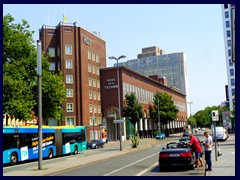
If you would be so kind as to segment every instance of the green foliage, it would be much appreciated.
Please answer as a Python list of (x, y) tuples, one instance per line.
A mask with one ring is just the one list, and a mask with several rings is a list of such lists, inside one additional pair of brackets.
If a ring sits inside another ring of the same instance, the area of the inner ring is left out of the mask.
[[(150, 112), (150, 116), (155, 119), (158, 120), (158, 112), (160, 117), (160, 122), (163, 124), (167, 124), (169, 120), (170, 121), (173, 121), (177, 119), (177, 116), (178, 110), (174, 104), (174, 103), (171, 96), (166, 93), (164, 93), (156, 92), (154, 95), (154, 105), (151, 107)], [(159, 108), (159, 112), (158, 110)]]
[(142, 105), (139, 103), (138, 103), (135, 93), (131, 92), (132, 93), (128, 94), (125, 95), (127, 106), (123, 108), (123, 112), (125, 117), (129, 117), (130, 122), (134, 125), (134, 129), (135, 127), (135, 125), (138, 120), (143, 117), (144, 114)]
[(221, 125), (219, 124), (222, 123), (222, 114), (224, 111), (228, 111), (229, 110), (228, 107), (224, 107), (223, 109), (219, 106), (214, 106), (210, 107), (206, 107), (204, 110), (198, 111), (198, 112), (194, 114), (194, 119), (195, 117), (196, 121), (198, 127), (210, 127), (212, 125), (211, 112), (213, 110), (218, 110), (219, 114), (219, 122), (217, 122), (217, 125)]
[[(30, 26), (26, 20), (22, 20), (22, 23), (16, 24), (14, 22), (14, 18), (9, 14), (3, 17), (3, 112), (20, 120), (28, 120), (32, 118), (33, 110), (35, 115), (37, 115), (37, 77), (36, 67), (37, 65), (37, 52), (32, 38), (33, 32), (29, 30)], [(42, 56), (42, 102), (43, 100), (42, 107), (43, 119), (46, 119), (50, 117), (57, 119), (63, 119), (63, 111), (60, 107), (65, 100), (66, 94), (66, 90), (63, 83), (61, 74), (55, 74), (49, 71), (49, 67), (50, 65), (46, 57)]]
[(198, 126), (197, 125), (196, 120), (194, 117), (195, 116), (190, 116), (187, 120), (187, 122), (188, 124), (193, 126), (194, 127)]
[(138, 146), (140, 142), (137, 131), (135, 131), (134, 135), (131, 140), (132, 144), (131, 145), (132, 148), (137, 148), (137, 146)]

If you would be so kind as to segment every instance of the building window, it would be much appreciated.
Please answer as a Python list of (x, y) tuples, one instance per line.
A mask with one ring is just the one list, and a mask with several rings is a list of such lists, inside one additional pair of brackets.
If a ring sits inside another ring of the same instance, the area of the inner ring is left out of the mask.
[(93, 95), (93, 99), (96, 100), (96, 92), (94, 90)]
[(94, 113), (97, 113), (97, 107), (98, 106), (94, 105)]
[(101, 107), (102, 106), (98, 105), (98, 113), (101, 113)]
[(228, 56), (232, 57), (231, 56), (231, 50), (228, 50)]
[(49, 48), (48, 51), (49, 56), (50, 54), (50, 57), (55, 57), (55, 48)]
[(92, 86), (92, 79), (90, 78), (88, 78), (89, 82), (89, 86)]
[(96, 52), (96, 62), (99, 62), (99, 56)]
[(232, 95), (235, 95), (235, 89), (232, 89)]
[(73, 89), (67, 89), (67, 97), (73, 97)]
[(230, 30), (227, 30), (227, 37), (231, 37), (231, 35)]
[(73, 103), (67, 103), (67, 112), (73, 112)]
[(92, 65), (92, 71), (94, 75), (95, 73), (95, 67), (96, 66)]
[(89, 99), (92, 99), (92, 91), (89, 91)]
[(67, 126), (71, 126), (75, 125), (74, 120), (74, 118), (72, 117), (67, 117), (66, 120), (66, 124)]
[(92, 104), (90, 104), (89, 107), (89, 112), (92, 113)]
[(97, 88), (100, 88), (100, 82), (101, 81), (97, 80)]
[(66, 83), (73, 83), (73, 76), (71, 75), (66, 75)]
[(91, 72), (91, 64), (88, 64), (88, 72)]
[(88, 59), (91, 60), (91, 52), (92, 51), (88, 50)]
[(233, 66), (233, 64), (230, 58), (229, 60), (229, 66)]
[(72, 60), (66, 60), (66, 68), (68, 69), (72, 69)]
[(93, 87), (96, 87), (96, 81), (97, 80), (93, 79)]
[(230, 76), (234, 76), (234, 69), (230, 69)]
[(72, 55), (72, 46), (70, 45), (66, 45), (65, 48), (65, 54), (68, 55)]
[(225, 18), (229, 18), (229, 12), (227, 10), (225, 13)]
[(99, 69), (97, 66), (96, 70), (96, 74), (99, 75), (100, 74)]
[(55, 62), (51, 62), (50, 65), (49, 70), (51, 71), (55, 71), (56, 69), (56, 67)]
[(230, 22), (228, 21), (226, 21), (226, 28), (229, 28), (230, 26)]
[(95, 54), (96, 53), (92, 52), (92, 60), (95, 61)]
[(224, 4), (224, 9), (227, 9), (228, 8), (228, 4)]
[(235, 79), (231, 79), (231, 86), (235, 86)]
[(98, 95), (97, 99), (100, 100), (100, 92), (97, 92), (97, 97)]
[(98, 119), (98, 124), (102, 124), (102, 121), (100, 116)]
[(228, 47), (231, 47), (231, 40), (227, 40), (227, 43)]

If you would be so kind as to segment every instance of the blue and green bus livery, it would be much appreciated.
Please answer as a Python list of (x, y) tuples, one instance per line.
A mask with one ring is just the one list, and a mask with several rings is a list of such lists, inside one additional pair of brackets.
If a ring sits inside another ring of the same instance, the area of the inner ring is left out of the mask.
[[(56, 126), (52, 127), (48, 126), (42, 126), (42, 158), (52, 158), (55, 156), (59, 156), (67, 154), (75, 154), (79, 152), (87, 149), (86, 134), (86, 128), (83, 126)], [(3, 127), (3, 164), (7, 164), (16, 165), (20, 161), (32, 160), (38, 158), (38, 126), (28, 126), (24, 127)]]

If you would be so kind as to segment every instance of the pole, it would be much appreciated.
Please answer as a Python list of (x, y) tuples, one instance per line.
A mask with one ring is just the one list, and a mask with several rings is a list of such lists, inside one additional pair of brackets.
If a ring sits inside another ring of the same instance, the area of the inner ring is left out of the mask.
[(159, 96), (158, 99), (158, 115), (159, 129), (159, 142), (161, 138), (160, 137), (161, 129), (160, 124), (160, 120), (159, 107)]
[[(119, 57), (117, 60), (117, 73), (118, 87), (118, 99), (119, 113), (119, 119), (121, 119), (121, 112), (120, 97), (120, 87), (119, 76), (119, 72), (118, 63)], [(122, 134), (121, 123), (118, 125), (120, 126), (119, 130), (120, 132), (119, 131), (120, 141), (120, 151), (122, 151)]]
[(37, 40), (37, 67), (38, 85), (38, 158), (39, 156), (38, 163), (38, 170), (41, 170), (42, 168), (42, 81), (41, 83), (42, 77), (42, 70), (41, 53), (41, 41), (39, 40)]
[[(117, 123), (115, 123), (115, 141), (117, 141)], [(115, 113), (115, 121), (116, 119), (116, 111)]]
[(214, 122), (214, 135), (215, 149), (215, 159), (217, 162), (217, 144), (216, 131), (216, 122)]
[(93, 139), (95, 140), (95, 123), (94, 110), (94, 106), (93, 109), (93, 119), (92, 117), (93, 123), (93, 137), (94, 135)]

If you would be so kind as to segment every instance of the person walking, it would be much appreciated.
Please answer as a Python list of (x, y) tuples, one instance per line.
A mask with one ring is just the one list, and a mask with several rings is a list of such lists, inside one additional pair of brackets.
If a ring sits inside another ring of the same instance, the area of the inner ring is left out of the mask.
[(212, 146), (212, 138), (206, 130), (204, 133), (204, 135), (206, 138), (205, 142), (203, 143), (205, 154), (205, 160), (207, 164), (208, 168), (207, 167), (206, 171), (212, 171), (212, 162), (211, 158)]
[[(204, 164), (201, 157), (202, 155), (202, 149), (198, 140), (191, 132), (189, 132), (190, 142), (186, 144), (190, 145), (191, 148), (194, 153), (195, 151), (196, 162), (196, 166), (194, 167), (200, 167), (204, 166)], [(200, 162), (200, 166), (199, 164)]]

